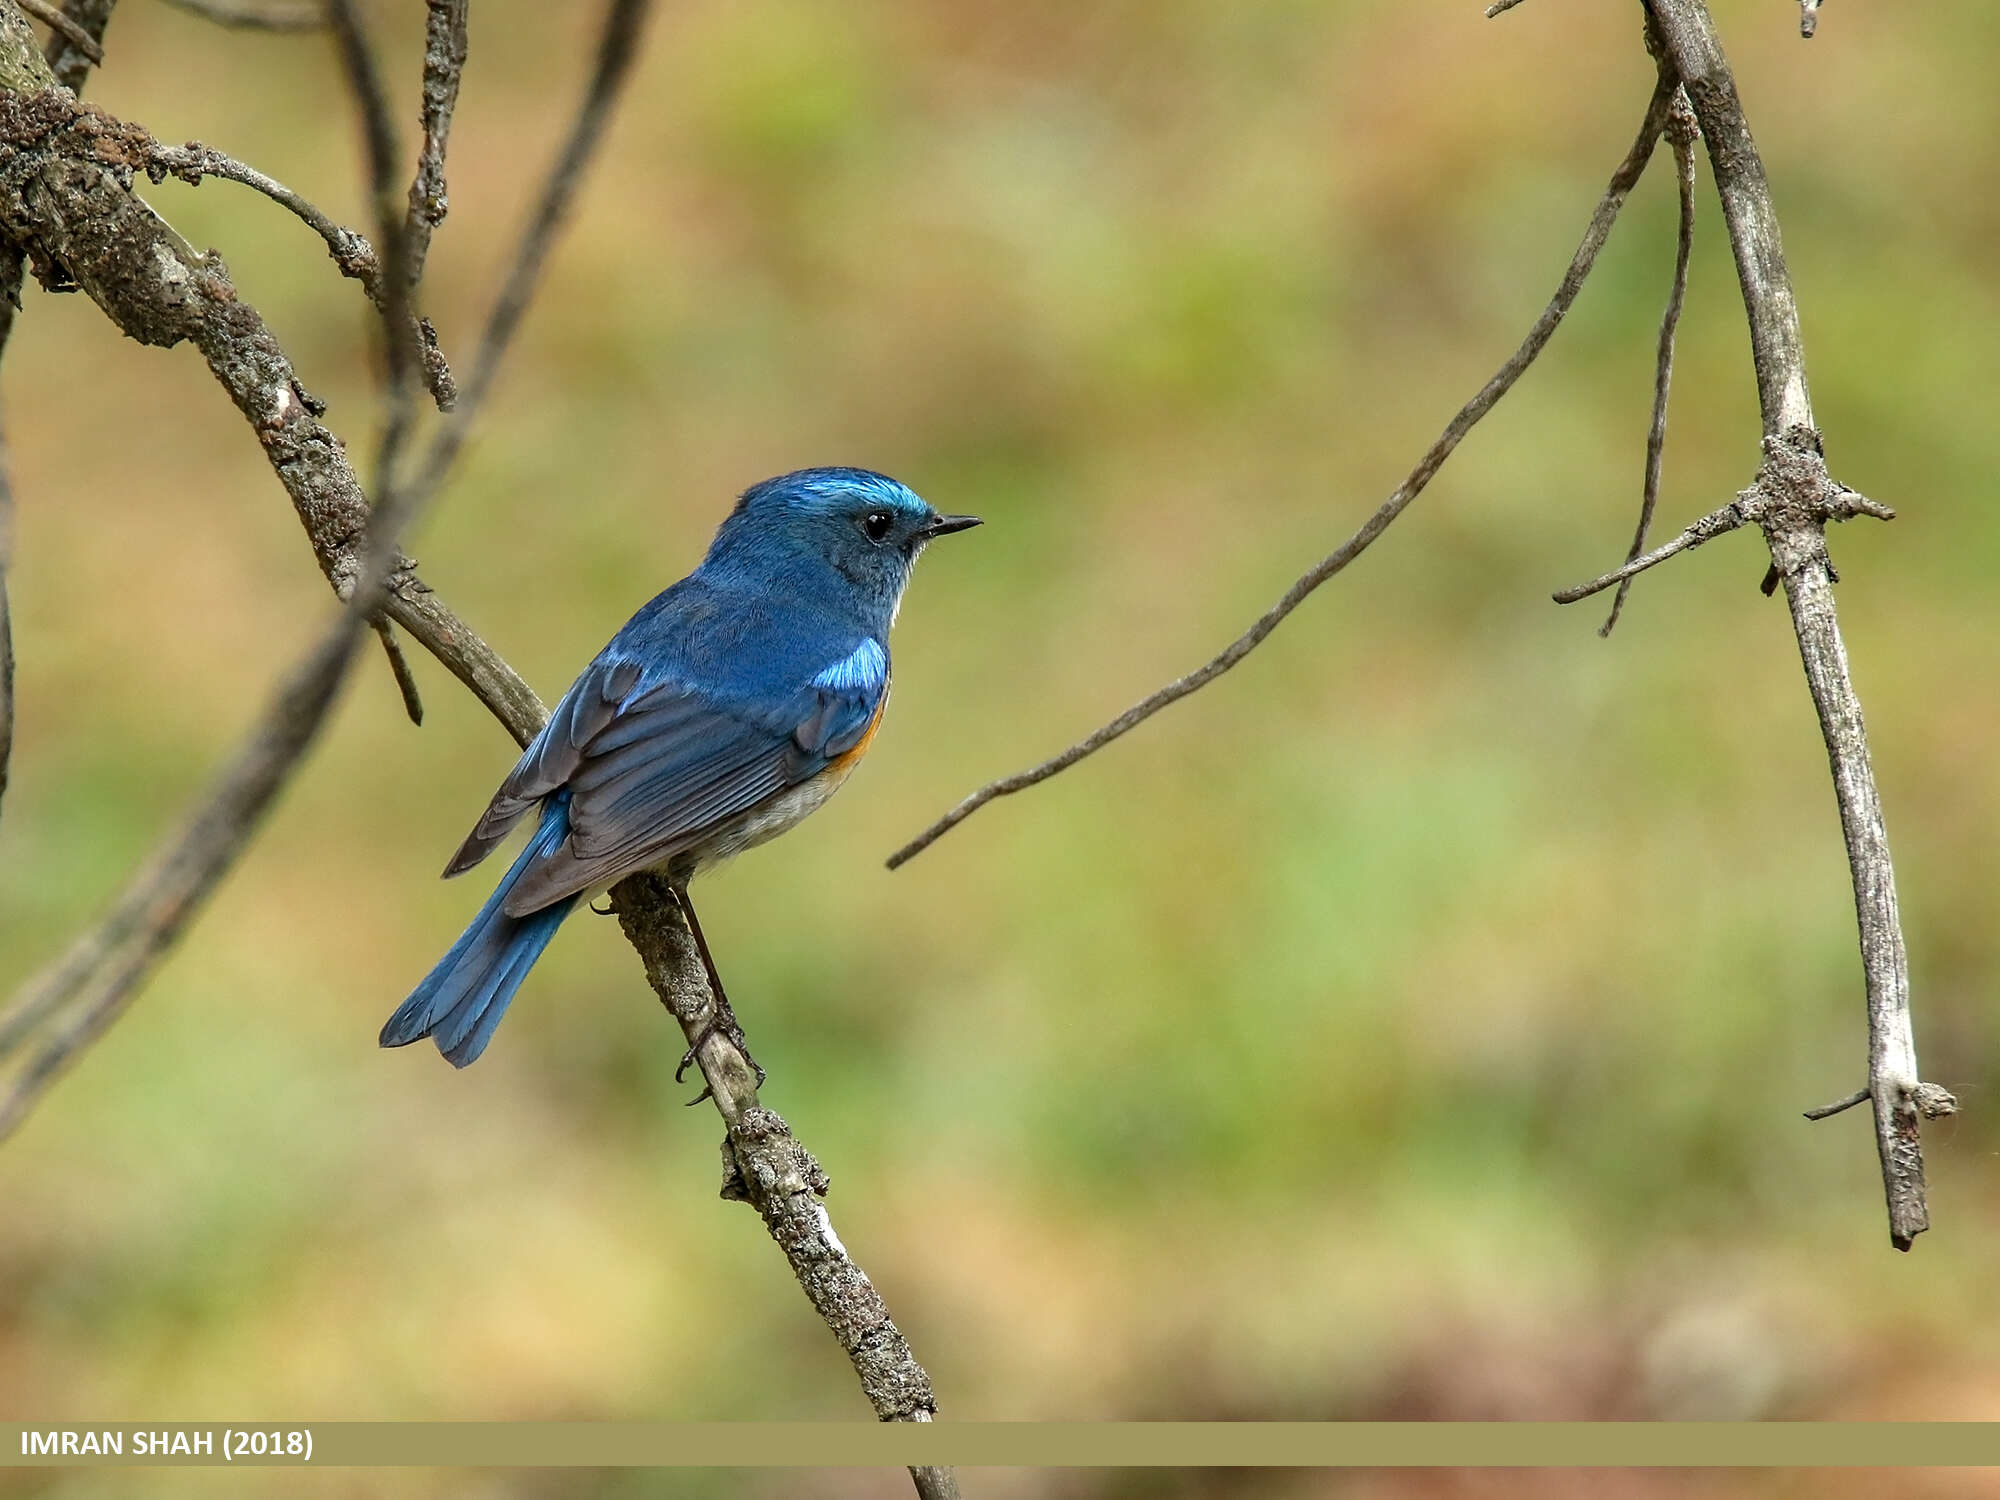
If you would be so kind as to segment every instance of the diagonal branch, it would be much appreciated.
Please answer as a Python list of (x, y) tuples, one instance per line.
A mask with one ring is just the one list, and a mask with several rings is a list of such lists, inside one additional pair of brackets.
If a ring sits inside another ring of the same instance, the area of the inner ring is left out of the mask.
[(1302, 575), (1249, 629), (1209, 662), (1151, 694), (1107, 724), (1047, 761), (980, 787), (887, 859), (889, 869), (900, 867), (989, 802), (1036, 785), (1099, 750), (1165, 708), (1200, 689), (1245, 658), (1310, 594), (1363, 553), (1418, 497), (1466, 435), (1503, 398), (1546, 345), (1578, 295), (1630, 191), (1639, 178), (1664, 127), (1677, 83), (1663, 73), (1649, 102), (1635, 142), (1615, 170), (1557, 290), (1516, 351), (1452, 419), (1403, 482), (1354, 534)]
[(1823, 525), (1836, 517), (1846, 491), (1829, 477), (1810, 405), (1798, 316), (1769, 185), (1708, 11), (1701, 0), (1649, 0), (1648, 12), (1657, 47), (1686, 89), (1702, 129), (1732, 245), (1750, 333), (1764, 431), (1763, 454), (1755, 485), (1766, 505), (1760, 521), (1786, 596), (1834, 781), (1855, 896), (1869, 1019), (1868, 1079), (1893, 1245), (1905, 1251), (1929, 1224), (1920, 1134), (1922, 1117), (1951, 1109), (1950, 1095), (1919, 1077), (1910, 1012), (1907, 956), (1900, 927), (1894, 872), (1862, 714), (1837, 621)]

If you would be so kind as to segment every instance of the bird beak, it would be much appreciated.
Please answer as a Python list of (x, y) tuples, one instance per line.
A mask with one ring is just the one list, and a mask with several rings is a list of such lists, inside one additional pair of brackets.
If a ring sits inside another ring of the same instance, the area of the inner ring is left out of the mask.
[(980, 517), (969, 515), (937, 515), (923, 528), (922, 535), (926, 541), (944, 535), (969, 529), (983, 524)]

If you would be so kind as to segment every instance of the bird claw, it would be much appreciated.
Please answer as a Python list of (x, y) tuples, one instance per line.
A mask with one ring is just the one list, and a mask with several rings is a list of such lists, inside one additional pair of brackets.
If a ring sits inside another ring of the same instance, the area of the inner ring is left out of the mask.
[[(761, 1088), (769, 1076), (750, 1052), (745, 1036), (731, 1009), (723, 1002), (712, 1009), (708, 1020), (692, 1040), (677, 1068), (674, 1077), (676, 1083), (682, 1082), (689, 1068), (697, 1065), (699, 1049), (713, 1036), (719, 1035), (730, 1043), (754, 1072), (757, 1086)], [(690, 1103), (698, 1103), (711, 1096), (711, 1091), (705, 1087), (703, 1093)]]

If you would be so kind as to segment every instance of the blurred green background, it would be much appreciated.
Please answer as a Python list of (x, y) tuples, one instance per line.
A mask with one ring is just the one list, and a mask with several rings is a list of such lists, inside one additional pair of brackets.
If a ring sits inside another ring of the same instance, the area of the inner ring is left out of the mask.
[[(1674, 208), (1663, 152), (1550, 351), (1390, 535), (1225, 680), (1050, 784), (990, 808), (896, 875), (881, 858), (974, 784), (1043, 757), (1208, 656), (1379, 502), (1545, 303), (1651, 86), (1633, 7), (1539, 0), (1489, 25), (1476, 2), (688, 0), (660, 7), (638, 77), (465, 464), (411, 541), (427, 578), (551, 700), (629, 611), (692, 565), (738, 489), (807, 463), (866, 464), (990, 525), (926, 558), (897, 631), (897, 704), (867, 768), (819, 818), (698, 891), (709, 933), (781, 1110), (834, 1177), (833, 1217), (934, 1375), (946, 1415), (969, 1418), (1944, 1418), (2000, 1415), (1998, 1013), (2000, 486), (1995, 459), (2000, 47), (1977, 0), (1830, 5), (1810, 46), (1789, 0), (1715, 5), (1777, 191), (1833, 472), (1903, 514), (1838, 530), (1839, 598), (1898, 860), (1924, 1067), (1965, 1109), (1927, 1135), (1935, 1232), (1893, 1254), (1865, 1111), (1809, 1127), (1798, 1113), (1858, 1085), (1866, 1040), (1852, 906), (1826, 765), (1782, 604), (1759, 596), (1762, 545), (1741, 534), (1643, 579), (1614, 638), (1547, 595), (1622, 558), (1634, 516)], [(750, 1212), (716, 1201), (718, 1121), (670, 1079), (681, 1048), (612, 924), (579, 917), (541, 963), (484, 1061), (457, 1075), (427, 1047), (380, 1053), (375, 1030), (485, 893), (434, 876), (513, 757), (504, 733), (426, 658), (427, 725), (413, 729), (372, 646), (319, 746), (251, 851), (147, 992), (0, 1153), (0, 1411), (25, 1418), (864, 1418), (853, 1377)], [(199, 790), (331, 607), (285, 497), (197, 354), (124, 342), (91, 304), (31, 289), (6, 364), (20, 729), (0, 830), (0, 984), (11, 990), (89, 923)], [(223, 32), (149, 0), (126, 0), (90, 96), (171, 141), (197, 136), (361, 222), (356, 135), (326, 40)], [(464, 357), (585, 68), (595, 9), (482, 0), (426, 298), (448, 353)], [(244, 189), (169, 183), (147, 194), (195, 244), (219, 247), (358, 457), (374, 443), (371, 314), (304, 227)], [(1758, 428), (1741, 310), (1705, 171), (1661, 515), (1663, 537), (1748, 481)], [(896, 1494), (894, 1475), (288, 1477), (286, 1494)], [(980, 1494), (1316, 1494), (1328, 1480), (984, 1475)], [(414, 119), (421, 6), (371, 7), (407, 127)], [(1347, 1493), (1430, 1493), (1424, 1476), (1356, 1476)], [(1843, 1482), (1729, 1479), (1748, 1493), (1841, 1493)], [(151, 1494), (223, 1493), (212, 1474), (152, 1477)], [(96, 1495), (102, 1477), (46, 1475), (37, 1493)]]

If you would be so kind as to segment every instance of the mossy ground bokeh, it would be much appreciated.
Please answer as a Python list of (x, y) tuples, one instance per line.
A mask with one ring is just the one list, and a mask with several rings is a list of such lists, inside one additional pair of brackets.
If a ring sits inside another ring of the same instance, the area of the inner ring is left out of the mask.
[[(1907, 1258), (1889, 1251), (1866, 1118), (1798, 1118), (1857, 1084), (1865, 1034), (1850, 896), (1826, 767), (1782, 606), (1759, 596), (1760, 546), (1735, 536), (1643, 579), (1614, 638), (1546, 594), (1607, 567), (1629, 540), (1673, 225), (1671, 174), (1656, 160), (1553, 347), (1391, 534), (1227, 679), (1047, 786), (991, 807), (896, 875), (880, 858), (972, 785), (1045, 755), (1210, 654), (1373, 507), (1543, 306), (1650, 86), (1631, 10), (1537, 0), (1489, 26), (1476, 6), (1241, 0), (1088, 6), (698, 0), (661, 9), (638, 78), (465, 465), (412, 540), (428, 579), (550, 699), (635, 606), (691, 566), (736, 489), (805, 463), (865, 463), (990, 524), (926, 558), (896, 635), (898, 698), (867, 769), (817, 819), (706, 884), (701, 910), (780, 1109), (834, 1176), (834, 1218), (933, 1372), (948, 1414), (966, 1417), (1991, 1417), (1997, 1408), (2000, 889), (2000, 480), (1995, 477), (2000, 49), (1976, 4), (1830, 5), (1810, 46), (1778, 0), (1714, 6), (1775, 182), (1833, 473), (1903, 513), (1835, 533), (1842, 611), (1897, 853), (1924, 1065), (1965, 1107), (1928, 1137), (1935, 1228)], [(717, 1123), (670, 1083), (679, 1048), (612, 925), (579, 917), (537, 969), (485, 1061), (456, 1075), (427, 1048), (378, 1053), (374, 1032), (483, 894), (434, 875), (512, 759), (505, 735), (426, 660), (427, 725), (412, 729), (375, 652), (252, 852), (129, 1015), (0, 1152), (0, 1408), (23, 1417), (684, 1418), (861, 1416), (852, 1377), (747, 1211), (715, 1201)], [(185, 808), (330, 606), (284, 496), (196, 355), (126, 343), (85, 300), (31, 291), (7, 359), (20, 731), (0, 831), (0, 986), (57, 953)], [(91, 96), (170, 140), (198, 136), (359, 221), (355, 134), (324, 42), (221, 33), (160, 5), (126, 0)], [(582, 72), (589, 28), (544, 5), (481, 6), (427, 294), (447, 350), (464, 352)], [(219, 183), (148, 194), (195, 244), (218, 246), (359, 455), (373, 444), (367, 308), (306, 230), (245, 190)], [(1755, 398), (1735, 286), (1706, 177), (1661, 508), (1663, 535), (1745, 483), (1756, 461)], [(706, 1475), (665, 1482), (491, 1475), (480, 1494), (798, 1493), (797, 1481)], [(386, 61), (412, 101), (420, 7), (377, 5)], [(463, 1493), (443, 1477), (347, 1475), (288, 1493)], [(1072, 1474), (1050, 1494), (1180, 1493)], [(1355, 1478), (1353, 1493), (1415, 1494), (1413, 1477)]]

